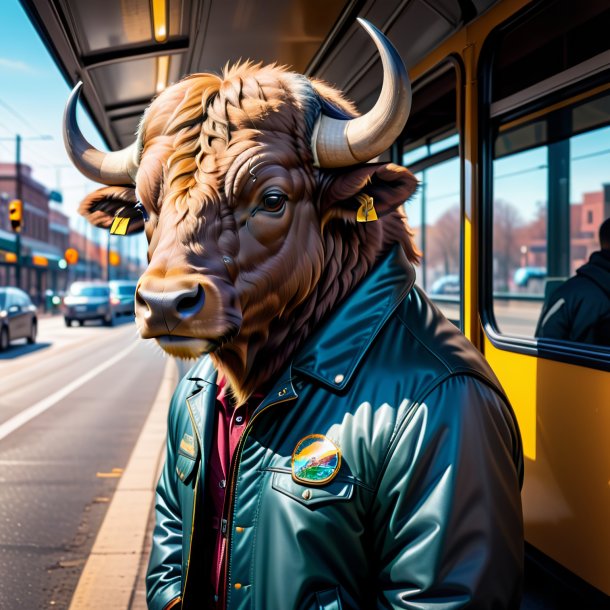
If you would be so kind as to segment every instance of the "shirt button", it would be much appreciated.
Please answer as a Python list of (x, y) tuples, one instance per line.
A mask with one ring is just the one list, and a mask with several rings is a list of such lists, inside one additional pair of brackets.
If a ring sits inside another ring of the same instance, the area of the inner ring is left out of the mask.
[(241, 425), (243, 421), (243, 416), (239, 415), (235, 417), (235, 420), (236, 424)]
[(226, 487), (226, 480), (220, 480), (219, 482), (219, 486), (222, 490), (223, 489)]

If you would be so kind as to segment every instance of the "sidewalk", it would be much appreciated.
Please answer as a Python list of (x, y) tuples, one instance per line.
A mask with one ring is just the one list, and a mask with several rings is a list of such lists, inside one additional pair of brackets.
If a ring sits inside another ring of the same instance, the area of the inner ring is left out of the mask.
[(146, 610), (144, 581), (153, 527), (155, 488), (162, 462), (166, 433), (167, 413), (171, 397), (177, 384), (179, 372), (175, 362), (171, 359), (167, 362), (157, 396), (114, 495), (83, 571), (68, 610)]
[(152, 536), (155, 522), (154, 501), (151, 506), (145, 538), (140, 559), (140, 563), (138, 573), (134, 587), (133, 595), (128, 610), (147, 610), (146, 595), (146, 585), (145, 580), (148, 560), (152, 544)]

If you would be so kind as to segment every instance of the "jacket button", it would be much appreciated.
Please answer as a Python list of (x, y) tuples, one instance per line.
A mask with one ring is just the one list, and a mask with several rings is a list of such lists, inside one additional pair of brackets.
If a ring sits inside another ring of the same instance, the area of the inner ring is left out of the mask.
[(344, 376), (343, 374), (339, 374), (335, 376), (334, 381), (336, 384), (340, 384), (344, 380)]
[(236, 532), (238, 533), (242, 533), (244, 532), (244, 528), (240, 526), (237, 526), (236, 528)]
[(234, 588), (237, 589), (241, 589), (242, 586), (241, 583), (235, 583)]
[(303, 499), (308, 500), (311, 498), (311, 490), (307, 489), (302, 492), (302, 495)]

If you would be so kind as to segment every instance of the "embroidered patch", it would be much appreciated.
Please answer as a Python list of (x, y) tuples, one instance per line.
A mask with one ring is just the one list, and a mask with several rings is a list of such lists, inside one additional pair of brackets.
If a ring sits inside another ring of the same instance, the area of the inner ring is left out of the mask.
[(196, 454), (194, 444), (194, 439), (192, 435), (185, 433), (180, 443), (180, 449), (186, 454), (192, 457), (196, 457)]
[(339, 471), (341, 463), (341, 453), (339, 448), (329, 439), (323, 435), (317, 434), (312, 434), (300, 440), (292, 453), (292, 476), (295, 481), (308, 484), (321, 485), (330, 482)]

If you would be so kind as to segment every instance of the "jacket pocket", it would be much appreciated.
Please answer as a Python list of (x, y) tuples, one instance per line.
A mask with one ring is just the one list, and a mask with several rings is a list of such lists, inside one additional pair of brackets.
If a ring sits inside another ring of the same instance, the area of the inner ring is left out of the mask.
[(272, 488), (277, 491), (312, 509), (325, 504), (350, 500), (353, 495), (354, 484), (348, 481), (342, 480), (338, 477), (329, 483), (322, 486), (307, 486), (294, 481), (290, 472), (273, 471)]
[(178, 476), (182, 483), (187, 484), (191, 481), (193, 475), (196, 471), (197, 460), (186, 456), (181, 453), (178, 453), (177, 456), (175, 469)]
[(339, 592), (337, 588), (332, 588), (334, 589), (330, 589), (316, 593), (317, 610), (342, 610), (342, 607), (339, 595)]

